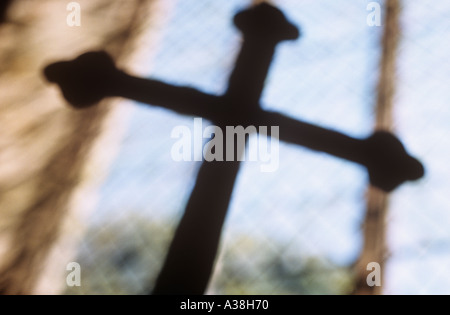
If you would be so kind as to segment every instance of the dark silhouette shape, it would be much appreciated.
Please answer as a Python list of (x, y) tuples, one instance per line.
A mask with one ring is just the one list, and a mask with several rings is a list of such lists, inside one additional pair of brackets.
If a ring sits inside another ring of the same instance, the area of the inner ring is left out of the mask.
[[(266, 76), (277, 44), (285, 40), (293, 40), (300, 36), (298, 29), (286, 19), (282, 12), (273, 6), (264, 3), (238, 13), (233, 22), (243, 32), (244, 41), (233, 72), (230, 77), (227, 92), (221, 96), (210, 95), (191, 88), (173, 86), (162, 82), (134, 77), (116, 68), (112, 59), (104, 52), (88, 52), (71, 61), (55, 63), (45, 68), (44, 73), (48, 80), (59, 84), (65, 98), (76, 108), (89, 107), (105, 97), (123, 97), (173, 110), (182, 114), (197, 116), (210, 120), (220, 127), (231, 126), (279, 126), (281, 140), (300, 145), (357, 163), (367, 168), (371, 183), (388, 193), (407, 180), (415, 180), (424, 176), (424, 168), (419, 161), (408, 155), (400, 141), (391, 133), (380, 131), (365, 139), (355, 139), (340, 133), (299, 121), (278, 113), (261, 110), (260, 98)], [(199, 171), (197, 180), (171, 245), (165, 262), (154, 289), (153, 294), (203, 294), (207, 286), (215, 259), (220, 236), (240, 162), (236, 160), (231, 162), (204, 161)], [(229, 141), (224, 134), (224, 142)]]
[(2, 0), (0, 3), (0, 24), (4, 23), (6, 19), (6, 14), (9, 7), (12, 1), (13, 0)]

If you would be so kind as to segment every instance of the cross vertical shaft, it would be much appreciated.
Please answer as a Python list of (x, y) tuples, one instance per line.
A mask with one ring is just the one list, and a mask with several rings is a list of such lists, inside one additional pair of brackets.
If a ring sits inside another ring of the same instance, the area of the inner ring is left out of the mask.
[[(240, 164), (237, 152), (242, 152), (246, 143), (234, 143), (234, 135), (230, 138), (225, 134), (223, 146), (224, 150), (223, 160), (226, 160), (228, 144), (233, 144), (235, 155), (233, 161), (204, 161), (198, 174), (196, 183), (174, 237), (161, 272), (152, 294), (203, 294), (206, 289), (213, 267), (223, 226)], [(254, 108), (259, 106), (259, 101), (276, 46), (284, 38), (278, 34), (268, 39), (259, 36), (249, 38), (249, 27), (253, 28), (261, 23), (261, 15), (271, 16), (274, 12), (271, 6), (262, 5), (254, 9), (241, 12), (235, 17), (235, 23), (244, 33), (244, 42), (229, 80), (228, 90), (223, 97), (233, 117), (228, 116), (222, 117), (216, 123), (223, 128), (237, 119), (248, 122), (254, 112)], [(283, 21), (285, 28), (289, 28), (294, 35), (299, 34), (295, 27), (287, 22), (282, 15), (276, 17)]]
[[(225, 162), (217, 161), (203, 162), (197, 176), (196, 182), (191, 194), (183, 216), (177, 228), (162, 269), (153, 290), (153, 294), (203, 294), (207, 287), (213, 267), (220, 240), (222, 228), (224, 223), (235, 181), (239, 168), (240, 162), (236, 160)], [(224, 142), (228, 141), (225, 136)]]
[(274, 53), (276, 44), (270, 44), (259, 41), (248, 40), (244, 38), (241, 50), (236, 61), (234, 69), (230, 76), (228, 88), (225, 95), (230, 98), (230, 106), (235, 107), (240, 106), (253, 108), (259, 106), (259, 102)]

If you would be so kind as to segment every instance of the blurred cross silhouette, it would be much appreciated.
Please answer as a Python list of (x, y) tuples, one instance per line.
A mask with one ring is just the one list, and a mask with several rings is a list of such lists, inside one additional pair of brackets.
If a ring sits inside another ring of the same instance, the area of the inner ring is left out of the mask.
[[(52, 64), (45, 68), (44, 73), (49, 81), (58, 83), (64, 96), (73, 107), (80, 108), (91, 106), (105, 97), (119, 96), (170, 109), (180, 113), (208, 119), (220, 127), (231, 126), (279, 126), (280, 139), (357, 163), (367, 168), (371, 183), (388, 193), (404, 182), (421, 178), (424, 173), (422, 164), (408, 154), (399, 140), (391, 133), (379, 131), (364, 139), (356, 139), (343, 134), (293, 119), (279, 113), (266, 111), (261, 108), (260, 99), (266, 77), (277, 45), (283, 41), (299, 38), (299, 30), (287, 20), (282, 12), (269, 4), (263, 3), (238, 13), (233, 22), (243, 34), (243, 45), (230, 78), (227, 91), (221, 96), (210, 95), (191, 88), (174, 86), (158, 81), (134, 77), (116, 68), (112, 59), (104, 52), (88, 52), (71, 61), (65, 61)], [(222, 229), (240, 162), (236, 157), (233, 161), (203, 161), (191, 195), (168, 252), (165, 262), (152, 294), (204, 294), (213, 268)], [(234, 147), (235, 152), (242, 152), (243, 147)], [(224, 136), (224, 143), (234, 140)]]

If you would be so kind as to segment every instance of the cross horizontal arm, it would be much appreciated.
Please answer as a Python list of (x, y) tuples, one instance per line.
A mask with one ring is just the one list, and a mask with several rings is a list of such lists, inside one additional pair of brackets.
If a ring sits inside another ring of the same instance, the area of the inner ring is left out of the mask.
[(143, 103), (165, 108), (181, 114), (207, 118), (205, 119), (214, 119), (220, 112), (218, 101), (218, 97), (201, 92), (193, 88), (170, 85), (160, 81), (135, 77), (125, 73), (121, 73), (116, 80), (115, 85), (115, 89), (111, 91), (111, 96), (117, 96), (122, 97)]
[(259, 117), (258, 124), (262, 126), (279, 126), (280, 130), (280, 140), (290, 143), (296, 144), (317, 151), (324, 152), (337, 157), (360, 164), (364, 164), (362, 148), (362, 140), (356, 139), (338, 132), (327, 129), (298, 120), (292, 118), (276, 112), (262, 111), (256, 116)]
[(82, 108), (92, 106), (104, 98), (118, 96), (144, 103), (169, 109), (179, 113), (211, 119), (218, 116), (219, 106), (218, 97), (206, 94), (192, 88), (175, 86), (154, 80), (135, 77), (117, 69), (112, 59), (106, 52), (98, 51), (84, 53), (75, 59), (68, 61), (62, 61), (51, 64), (44, 69), (44, 74), (47, 80), (58, 84), (65, 98), (73, 107)]
[(264, 111), (260, 111), (256, 119), (255, 124), (262, 126), (279, 126), (279, 134), (280, 140), (303, 146), (316, 151), (324, 152), (343, 159), (357, 163), (367, 168), (371, 183), (377, 187), (387, 192), (391, 191), (406, 181), (420, 179), (424, 174), (424, 170), (423, 166), (419, 161), (408, 154), (402, 144), (393, 134), (386, 132), (378, 131), (369, 137), (364, 139), (356, 139), (338, 132), (299, 121), (279, 113)]

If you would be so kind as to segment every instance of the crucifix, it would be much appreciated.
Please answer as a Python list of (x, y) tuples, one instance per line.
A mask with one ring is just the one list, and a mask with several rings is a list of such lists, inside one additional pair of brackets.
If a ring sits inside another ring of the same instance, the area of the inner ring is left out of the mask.
[[(124, 97), (138, 102), (166, 108), (182, 114), (205, 118), (220, 127), (233, 126), (278, 126), (280, 140), (306, 147), (312, 150), (323, 152), (359, 164), (367, 169), (371, 184), (386, 192), (390, 192), (406, 181), (420, 179), (425, 173), (421, 163), (407, 153), (403, 145), (393, 134), (383, 131), (378, 131), (363, 139), (352, 138), (344, 134), (297, 120), (280, 113), (263, 110), (260, 101), (265, 81), (276, 47), (280, 42), (297, 39), (300, 35), (298, 28), (286, 19), (280, 10), (266, 3), (262, 3), (237, 13), (234, 18), (234, 24), (243, 33), (243, 43), (225, 93), (221, 95), (210, 95), (189, 87), (174, 86), (157, 80), (138, 78), (118, 69), (108, 54), (104, 52), (88, 52), (73, 60), (54, 63), (43, 69), (47, 80), (58, 84), (66, 100), (75, 108), (85, 108), (95, 104), (105, 97)], [(184, 213), (175, 233), (165, 261), (152, 293), (157, 294), (204, 294), (213, 268), (222, 229), (241, 159), (223, 160), (203, 161)], [(233, 145), (235, 158), (241, 153), (246, 145), (245, 141)], [(224, 158), (229, 148), (226, 144), (234, 140), (224, 136)]]

